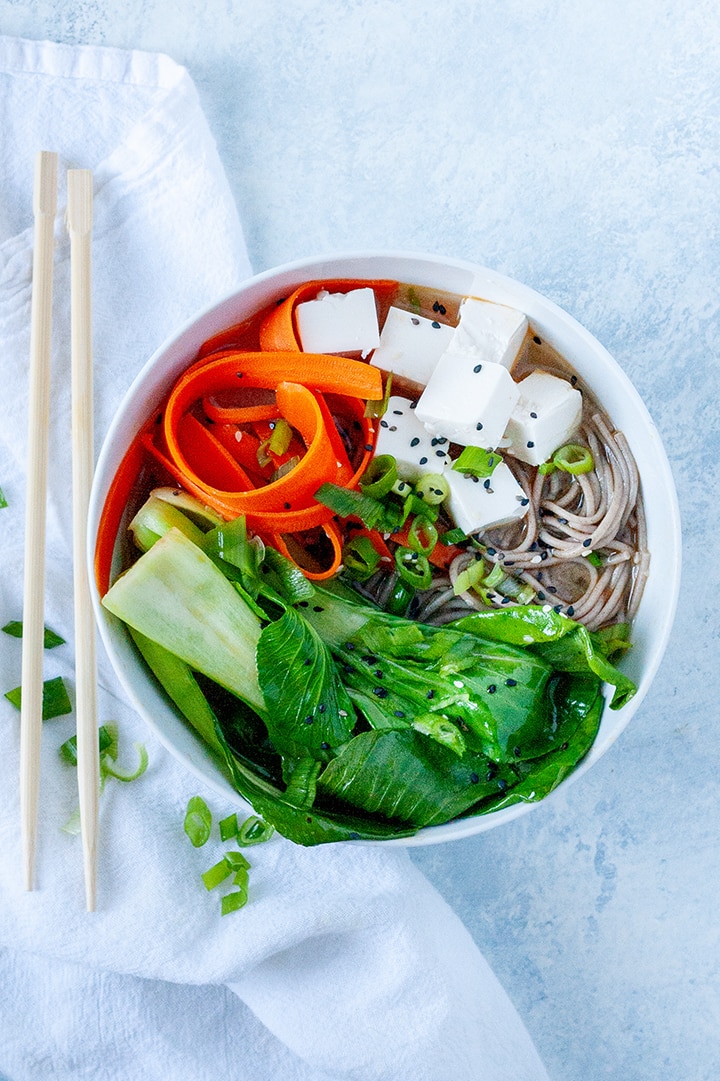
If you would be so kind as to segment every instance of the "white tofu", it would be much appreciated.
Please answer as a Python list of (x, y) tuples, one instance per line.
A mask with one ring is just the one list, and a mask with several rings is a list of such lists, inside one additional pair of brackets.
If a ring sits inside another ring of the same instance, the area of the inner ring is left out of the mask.
[(366, 287), (343, 293), (332, 293), (322, 290), (315, 299), (298, 304), (295, 311), (300, 341), (303, 351), (315, 353), (336, 353), (359, 352), (364, 358), (379, 345), (379, 328), (374, 291)]
[(390, 396), (386, 413), (381, 420), (376, 445), (376, 455), (391, 454), (395, 458), (400, 478), (412, 482), (429, 473), (443, 473), (447, 462), (447, 440), (441, 437), (433, 437), (417, 419), (410, 399), (398, 396)]
[(566, 380), (546, 372), (536, 371), (525, 377), (519, 384), (520, 397), (512, 413), (505, 433), (509, 441), (507, 449), (513, 456), (531, 465), (539, 465), (547, 460), (555, 450), (567, 443), (579, 426), (582, 413), (582, 394)]
[(528, 327), (527, 319), (524, 313), (505, 305), (470, 297), (464, 299), (460, 306), (458, 323), (449, 346), (449, 351), (476, 357), (480, 360), (501, 364), (510, 371), (523, 344)]
[(444, 476), (450, 487), (450, 493), (444, 502), (456, 525), (469, 535), (493, 526), (504, 524), (520, 518), (527, 513), (529, 501), (507, 465), (502, 462), (496, 466), (490, 478), (479, 478), (463, 474), (450, 467), (446, 469)]
[(519, 398), (519, 390), (506, 367), (500, 364), (479, 360), (477, 356), (447, 352), (439, 360), (427, 385), (417, 404), (416, 415), (429, 431), (442, 435), (459, 444), (477, 446), (490, 450), (495, 449), (503, 437), (511, 414)]
[(371, 358), (371, 364), (422, 384), (427, 383), (438, 360), (450, 343), (454, 333), (454, 327), (395, 307), (390, 307), (380, 335), (380, 343)]

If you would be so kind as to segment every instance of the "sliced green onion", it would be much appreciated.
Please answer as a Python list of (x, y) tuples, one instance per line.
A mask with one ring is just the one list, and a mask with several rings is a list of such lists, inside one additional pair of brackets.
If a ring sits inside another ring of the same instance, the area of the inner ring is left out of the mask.
[(201, 847), (207, 842), (210, 836), (212, 824), (212, 814), (202, 797), (194, 796), (189, 799), (184, 820), (184, 830), (194, 847)]
[(249, 867), (239, 867), (235, 872), (233, 879), (233, 884), (247, 891), (249, 880)]
[(415, 493), (426, 503), (433, 506), (440, 504), (449, 494), (450, 489), (447, 480), (440, 474), (435, 474), (429, 473), (422, 476), (415, 485)]
[[(98, 728), (99, 751), (100, 755), (107, 754), (112, 748), (117, 746), (117, 737), (113, 730), (107, 726), (102, 725)], [(59, 756), (70, 765), (77, 766), (78, 761), (77, 750), (77, 738), (74, 734), (59, 747), (58, 752)]]
[(595, 467), (591, 451), (586, 446), (570, 443), (556, 450), (552, 457), (552, 461), (556, 468), (574, 475), (590, 472)]
[(399, 546), (395, 553), (395, 562), (398, 573), (403, 581), (412, 588), (424, 590), (430, 587), (432, 580), (432, 571), (426, 556), (405, 546)]
[(237, 814), (234, 813), (219, 821), (219, 831), (221, 840), (226, 841), (234, 839), (238, 831), (238, 823)]
[(103, 779), (109, 776), (114, 778), (122, 782), (131, 782), (139, 778), (146, 770), (149, 762), (149, 758), (147, 750), (144, 744), (136, 741), (135, 748), (138, 753), (138, 764), (135, 770), (129, 773), (125, 771), (120, 770), (115, 766), (110, 764), (113, 760), (113, 756), (107, 754), (102, 756), (100, 760), (100, 771)]
[(373, 458), (359, 481), (360, 488), (363, 493), (376, 499), (380, 499), (391, 491), (398, 478), (397, 465), (395, 458), (390, 454), (383, 454)]
[(472, 446), (466, 446), (451, 466), (457, 472), (485, 478), (491, 476), (494, 470), (502, 461), (502, 456), (496, 451), (490, 451), (480, 447)]
[(248, 894), (247, 889), (239, 889), (226, 894), (221, 898), (221, 913), (223, 916), (240, 909), (248, 902)]
[(233, 870), (237, 872), (243, 870), (247, 871), (252, 866), (243, 853), (239, 852), (230, 851), (225, 853), (225, 859)]
[(268, 444), (268, 451), (275, 455), (282, 455), (286, 453), (290, 445), (293, 433), (291, 426), (284, 418), (280, 417), (275, 423)]
[(370, 529), (377, 528), (388, 532), (401, 525), (402, 515), (400, 509), (388, 503), (383, 503), (361, 492), (326, 482), (315, 493), (315, 499), (332, 510), (336, 514), (342, 517), (358, 518)]
[(463, 530), (456, 526), (455, 528), (448, 530), (439, 537), (439, 542), (444, 545), (448, 546), (463, 543), (468, 539)]
[[(45, 649), (50, 649), (65, 643), (65, 639), (48, 627), (44, 627), (43, 645)], [(17, 638), (22, 638), (23, 625), (22, 621), (16, 620), (7, 623), (1, 630), (11, 636)]]
[(216, 888), (226, 880), (233, 873), (233, 869), (225, 857), (201, 875), (202, 880), (207, 890), (210, 891)]
[(542, 475), (546, 475), (550, 474), (556, 470), (556, 466), (552, 460), (548, 460), (538, 466), (538, 472)]
[(585, 557), (590, 564), (596, 567), (600, 567), (603, 565), (603, 561), (600, 555), (596, 552), (592, 551), (588, 551)]
[(486, 589), (496, 589), (506, 576), (501, 564), (499, 563), (494, 563), (490, 572), (485, 578), (483, 584)]
[(380, 556), (368, 536), (356, 536), (346, 543), (342, 550), (342, 561), (345, 571), (353, 580), (362, 582), (371, 577), (376, 571), (380, 561)]
[(5, 508), (8, 506), (7, 500), (1, 488), (0, 489), (0, 509)]
[(385, 603), (384, 608), (389, 614), (404, 616), (417, 591), (401, 578), (398, 578), (388, 598)]
[(430, 503), (426, 501), (414, 492), (412, 492), (405, 500), (403, 506), (403, 521), (407, 519), (410, 515), (421, 515), (432, 521), (438, 520), (439, 512), (439, 505)]
[(423, 515), (415, 515), (408, 531), (407, 547), (426, 556), (432, 552), (438, 540), (438, 532), (435, 524)]
[(453, 587), (453, 591), (456, 596), (475, 588), (481, 583), (488, 584), (484, 582), (485, 572), (485, 565), (482, 558), (477, 558), (470, 563), (465, 569), (459, 573)]
[[(48, 720), (72, 712), (72, 707), (64, 681), (62, 677), (56, 677), (43, 682), (42, 705), (42, 720)], [(17, 687), (4, 694), (8, 701), (19, 710), (21, 706), (21, 687)]]
[(300, 456), (294, 455), (277, 468), (272, 475), (271, 480), (274, 482), (282, 478), (296, 468), (300, 461)]
[(237, 834), (237, 844), (240, 846), (249, 846), (265, 842), (271, 837), (274, 831), (274, 827), (264, 821), (261, 817), (254, 815), (245, 820), (241, 825)]

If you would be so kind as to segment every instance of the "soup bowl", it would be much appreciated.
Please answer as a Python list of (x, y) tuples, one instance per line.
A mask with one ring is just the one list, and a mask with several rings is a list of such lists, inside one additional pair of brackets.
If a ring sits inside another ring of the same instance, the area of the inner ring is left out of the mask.
[[(669, 465), (657, 429), (632, 382), (602, 345), (569, 314), (532, 289), (490, 269), (450, 258), (402, 253), (352, 253), (305, 259), (258, 274), (229, 296), (195, 316), (151, 356), (130, 387), (103, 442), (94, 478), (89, 515), (88, 560), (93, 568), (99, 523), (109, 490), (128, 447), (151, 415), (160, 407), (176, 380), (192, 363), (204, 342), (286, 296), (295, 288), (309, 280), (392, 279), (460, 297), (473, 296), (514, 308), (526, 314), (530, 331), (552, 347), (572, 366), (582, 385), (589, 389), (627, 440), (638, 466), (647, 523), (647, 545), (650, 555), (648, 577), (632, 627), (632, 645), (618, 665), (637, 686), (636, 694), (619, 709), (604, 708), (595, 742), (578, 766), (547, 798), (581, 776), (606, 753), (640, 707), (660, 664), (673, 622), (680, 581), (681, 539), (677, 498)], [(93, 596), (98, 626), (105, 649), (130, 702), (169, 751), (212, 790), (232, 804), (249, 809), (206, 746), (182, 718), (149, 673), (123, 624), (104, 608), (97, 586)], [(537, 803), (521, 802), (501, 809), (419, 829), (414, 835), (371, 843), (430, 844), (466, 837), (492, 828), (529, 811)]]

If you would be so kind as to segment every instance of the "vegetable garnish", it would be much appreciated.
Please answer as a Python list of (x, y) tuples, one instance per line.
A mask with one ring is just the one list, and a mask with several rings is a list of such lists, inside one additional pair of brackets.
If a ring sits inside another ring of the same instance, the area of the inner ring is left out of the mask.
[[(50, 628), (44, 627), (43, 645), (45, 649), (51, 649), (63, 644), (65, 644), (65, 639)], [(22, 638), (23, 624), (21, 620), (15, 620), (7, 623), (2, 629), (3, 632), (15, 638)]]
[(2, 489), (0, 487), (0, 509), (6, 508), (8, 505), (7, 500), (4, 494)]
[[(214, 562), (179, 530), (172, 528), (113, 585), (102, 604), (166, 651), (177, 652), (182, 666), (216, 681), (231, 694), (228, 699), (204, 682), (215, 747), (233, 784), (270, 826), (299, 843), (312, 844), (354, 838), (401, 837), (465, 813), (482, 813), (520, 801), (540, 799), (570, 771), (589, 749), (599, 725), (603, 681), (616, 686), (612, 709), (634, 694), (634, 685), (614, 668), (606, 652), (612, 645), (549, 607), (514, 605), (511, 609), (475, 613), (447, 627), (431, 627), (388, 614), (315, 585), (301, 602), (287, 600), (276, 568), (283, 558), (268, 548), (258, 566), (256, 603), (264, 618), (251, 608)], [(175, 695), (180, 709), (195, 718), (194, 698)]]
[(194, 847), (201, 847), (209, 840), (212, 826), (212, 815), (205, 801), (199, 796), (193, 796), (188, 802), (183, 827), (186, 834)]
[[(235, 888), (221, 897), (221, 916), (241, 909), (248, 901), (249, 872), (251, 865), (242, 852), (229, 850), (224, 852), (223, 857), (200, 875), (207, 892), (211, 892), (228, 881), (232, 876), (232, 884)], [(248, 846), (266, 842), (272, 835), (275, 829), (258, 816), (252, 815), (239, 824), (237, 813), (235, 812), (219, 821), (219, 832), (221, 841), (235, 841), (238, 846)], [(183, 827), (192, 845), (197, 848), (204, 846), (211, 837), (213, 816), (203, 797), (195, 796), (188, 801)]]
[(456, 471), (471, 476), (486, 478), (491, 476), (495, 469), (502, 461), (502, 456), (496, 451), (489, 451), (480, 447), (469, 446), (464, 448), (451, 467)]
[(575, 475), (587, 473), (594, 469), (594, 461), (590, 449), (580, 444), (568, 444), (555, 451), (550, 460), (542, 464), (538, 468), (539, 472), (543, 474), (551, 473), (556, 469)]
[[(42, 697), (42, 720), (49, 720), (72, 712), (72, 706), (63, 677), (58, 676), (44, 681)], [(20, 686), (5, 693), (5, 697), (20, 711), (21, 705), (22, 691)]]
[[(130, 772), (120, 769), (116, 764), (119, 751), (119, 738), (117, 724), (105, 724), (98, 728), (100, 791), (104, 789), (106, 780), (110, 777), (125, 783), (134, 781), (144, 774), (149, 763), (149, 757), (145, 745), (139, 742), (134, 743), (138, 756), (138, 765)], [(72, 736), (61, 745), (58, 752), (62, 760), (76, 767), (78, 763), (76, 736)]]

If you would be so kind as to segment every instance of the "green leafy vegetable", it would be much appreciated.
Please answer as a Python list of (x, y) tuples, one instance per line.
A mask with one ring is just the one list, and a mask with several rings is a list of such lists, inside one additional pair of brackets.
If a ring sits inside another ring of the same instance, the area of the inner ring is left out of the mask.
[[(237, 828), (237, 844), (249, 843), (273, 829), (301, 844), (409, 836), (419, 828), (543, 797), (577, 766), (593, 744), (603, 707), (602, 683), (613, 685), (615, 709), (635, 692), (610, 659), (628, 645), (623, 631), (597, 636), (547, 606), (522, 605), (472, 614), (445, 627), (425, 626), (354, 599), (336, 580), (327, 589), (285, 573), (287, 561), (269, 547), (261, 560), (247, 561), (242, 592), (222, 572), (229, 561), (212, 559), (173, 527), (110, 589), (103, 604), (128, 624), (163, 686), (215, 753), (237, 791), (252, 805), (258, 820)], [(207, 875), (225, 881), (231, 874), (215, 867)]]

